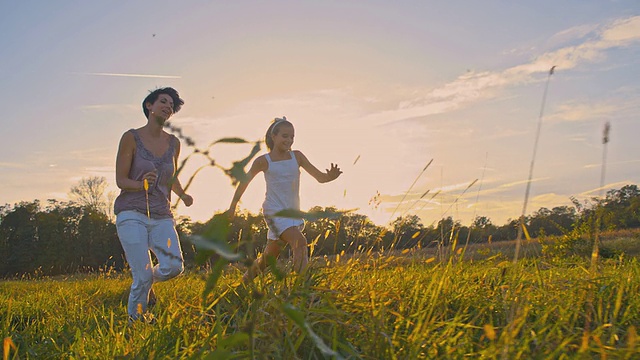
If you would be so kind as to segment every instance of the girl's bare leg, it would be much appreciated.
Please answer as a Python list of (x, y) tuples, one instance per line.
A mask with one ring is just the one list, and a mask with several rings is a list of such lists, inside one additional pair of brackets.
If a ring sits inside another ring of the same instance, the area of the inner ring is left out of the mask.
[(269, 240), (267, 244), (263, 253), (250, 267), (244, 274), (242, 279), (244, 283), (248, 283), (258, 275), (258, 274), (263, 272), (267, 265), (267, 260), (271, 257), (278, 258), (282, 248), (282, 244), (280, 240), (275, 241)]
[(301, 273), (305, 270), (308, 264), (308, 253), (307, 240), (298, 227), (290, 227), (282, 233), (280, 238), (286, 242), (292, 248), (293, 254), (294, 271)]

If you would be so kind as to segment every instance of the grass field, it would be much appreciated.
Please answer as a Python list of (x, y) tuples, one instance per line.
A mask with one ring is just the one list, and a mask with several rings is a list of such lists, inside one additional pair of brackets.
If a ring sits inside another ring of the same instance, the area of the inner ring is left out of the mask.
[(476, 249), (485, 258), (460, 261), (459, 256), (440, 263), (426, 251), (407, 251), (393, 255), (363, 256), (349, 258), (315, 259), (307, 276), (294, 277), (282, 263), (281, 270), (258, 278), (253, 287), (238, 285), (242, 269), (229, 265), (214, 290), (202, 299), (207, 274), (190, 272), (172, 281), (154, 285), (159, 301), (153, 311), (158, 321), (153, 325), (142, 323), (128, 324), (126, 312), (127, 291), (131, 281), (128, 274), (105, 273), (57, 278), (10, 280), (0, 282), (0, 321), (5, 359), (42, 359), (79, 358), (104, 359), (146, 358), (165, 359), (192, 358), (225, 359), (232, 358), (287, 359), (343, 358), (349, 359), (484, 358), (514, 359), (519, 358), (637, 358), (640, 348), (637, 332), (640, 321), (640, 265), (635, 258), (621, 257), (602, 261), (598, 272), (589, 272), (589, 259), (576, 258), (556, 260), (533, 256), (514, 264), (497, 248)]

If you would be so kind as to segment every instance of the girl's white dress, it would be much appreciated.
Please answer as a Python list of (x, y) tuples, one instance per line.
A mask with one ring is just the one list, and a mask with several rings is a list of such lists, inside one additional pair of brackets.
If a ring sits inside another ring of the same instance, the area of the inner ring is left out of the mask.
[(277, 240), (284, 231), (291, 227), (297, 227), (302, 231), (304, 227), (304, 220), (299, 218), (291, 218), (274, 216), (280, 211), (289, 209), (300, 211), (299, 187), (300, 183), (300, 171), (294, 152), (289, 152), (291, 158), (286, 160), (272, 161), (269, 154), (264, 155), (268, 163), (268, 168), (264, 173), (266, 185), (266, 191), (265, 200), (262, 207), (263, 214), (268, 228), (267, 240)]

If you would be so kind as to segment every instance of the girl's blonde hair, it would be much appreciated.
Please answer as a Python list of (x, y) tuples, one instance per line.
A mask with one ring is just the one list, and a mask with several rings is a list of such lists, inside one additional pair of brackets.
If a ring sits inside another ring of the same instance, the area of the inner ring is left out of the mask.
[(287, 120), (285, 116), (281, 118), (275, 118), (270, 125), (266, 132), (265, 137), (265, 142), (268, 149), (272, 150), (274, 145), (273, 141), (272, 136), (278, 134), (280, 128), (284, 125), (293, 127), (293, 124)]

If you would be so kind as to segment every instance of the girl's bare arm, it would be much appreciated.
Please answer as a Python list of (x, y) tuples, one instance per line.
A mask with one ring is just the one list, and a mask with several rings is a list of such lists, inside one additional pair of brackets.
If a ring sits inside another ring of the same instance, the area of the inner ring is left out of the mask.
[(268, 162), (264, 156), (260, 156), (254, 160), (251, 167), (247, 173), (247, 176), (245, 180), (240, 182), (236, 188), (228, 211), (230, 215), (234, 214), (238, 203), (246, 190), (249, 184), (258, 173), (262, 172), (267, 170), (268, 166)]
[(339, 168), (337, 164), (331, 163), (330, 169), (326, 169), (326, 172), (322, 172), (313, 165), (306, 157), (302, 152), (296, 150), (294, 153), (298, 162), (303, 169), (313, 177), (320, 183), (324, 183), (332, 181), (339, 177), (342, 172)]

